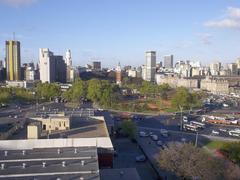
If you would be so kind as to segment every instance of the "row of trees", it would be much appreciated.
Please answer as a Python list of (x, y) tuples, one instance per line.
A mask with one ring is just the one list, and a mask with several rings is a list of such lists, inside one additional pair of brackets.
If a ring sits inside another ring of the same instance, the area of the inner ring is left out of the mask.
[(195, 147), (194, 145), (186, 143), (182, 144), (176, 143), (170, 143), (167, 148), (161, 151), (159, 157), (158, 162), (160, 167), (168, 171), (172, 172), (183, 179), (195, 179), (210, 180), (227, 179), (231, 180), (238, 179), (240, 174), (239, 167), (235, 166), (235, 165), (224, 162), (224, 160), (214, 157), (209, 154), (201, 148)]
[(119, 88), (115, 84), (111, 84), (110, 82), (106, 80), (92, 79), (88, 81), (83, 81), (79, 79), (74, 82), (72, 87), (67, 91), (63, 93), (63, 97), (67, 99), (69, 101), (75, 102), (79, 102), (80, 99), (86, 99), (86, 98), (104, 107), (111, 107), (114, 102), (115, 104), (116, 98), (117, 100), (117, 95), (119, 92)]
[(0, 88), (0, 103), (7, 103), (12, 100), (25, 101), (27, 101), (28, 102), (33, 100), (33, 96), (32, 91), (22, 88)]

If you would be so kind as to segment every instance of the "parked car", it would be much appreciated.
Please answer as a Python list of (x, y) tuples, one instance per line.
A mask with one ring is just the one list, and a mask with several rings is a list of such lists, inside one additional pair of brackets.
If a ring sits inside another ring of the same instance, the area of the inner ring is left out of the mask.
[(142, 131), (140, 131), (139, 134), (140, 137), (148, 137), (148, 134), (146, 132)]
[(140, 156), (136, 156), (135, 160), (137, 161), (135, 162), (142, 162), (146, 161), (146, 157), (143, 155), (138, 155)]
[(152, 140), (157, 141), (158, 140), (158, 136), (154, 134), (151, 135)]
[(212, 130), (212, 134), (217, 135), (219, 135), (219, 132), (214, 130)]

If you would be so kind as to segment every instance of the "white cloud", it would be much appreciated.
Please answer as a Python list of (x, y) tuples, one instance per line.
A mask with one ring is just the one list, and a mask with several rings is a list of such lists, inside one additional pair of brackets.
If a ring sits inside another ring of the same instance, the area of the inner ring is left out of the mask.
[(211, 20), (204, 23), (204, 26), (210, 27), (221, 28), (239, 29), (240, 29), (240, 8), (232, 7), (228, 7), (226, 13), (225, 18), (218, 20)]
[(240, 17), (240, 8), (228, 7), (227, 12), (227, 14), (230, 16), (228, 17), (239, 19)]
[(200, 39), (200, 40), (203, 44), (208, 45), (212, 44), (212, 35), (208, 33), (198, 33), (197, 35)]
[(36, 0), (0, 0), (0, 2), (8, 5), (12, 7), (16, 7), (17, 9), (17, 7), (26, 6), (30, 5), (38, 1)]

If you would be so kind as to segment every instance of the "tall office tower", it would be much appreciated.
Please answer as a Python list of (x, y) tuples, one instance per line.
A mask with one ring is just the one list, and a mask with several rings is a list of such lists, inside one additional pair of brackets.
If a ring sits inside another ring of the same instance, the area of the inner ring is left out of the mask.
[(63, 59), (63, 56), (54, 56), (55, 71), (53, 72), (55, 72), (54, 76), (54, 80), (55, 82), (66, 83), (67, 73), (67, 68), (65, 63)]
[(155, 81), (156, 67), (156, 52), (154, 51), (147, 51), (145, 54), (146, 61), (145, 72), (146, 70), (145, 78), (144, 80), (153, 82)]
[(92, 64), (92, 69), (96, 71), (101, 71), (101, 62), (99, 61), (93, 61)]
[(18, 41), (14, 41), (10, 40), (12, 41), (6, 41), (6, 62), (7, 76), (7, 80), (13, 81), (16, 80), (21, 80), (21, 67), (20, 50), (20, 42)]
[(48, 82), (50, 83), (54, 81), (55, 67), (55, 62), (53, 54), (48, 48), (40, 48), (39, 51), (39, 61), (40, 75), (40, 79), (42, 82), (43, 83)]
[(71, 51), (70, 49), (67, 49), (65, 59), (65, 64), (68, 66), (72, 66), (72, 62)]
[(167, 68), (173, 68), (173, 55), (168, 55), (164, 56), (164, 67)]
[(116, 84), (121, 85), (122, 79), (122, 72), (120, 64), (120, 62), (119, 62), (117, 67), (116, 68)]

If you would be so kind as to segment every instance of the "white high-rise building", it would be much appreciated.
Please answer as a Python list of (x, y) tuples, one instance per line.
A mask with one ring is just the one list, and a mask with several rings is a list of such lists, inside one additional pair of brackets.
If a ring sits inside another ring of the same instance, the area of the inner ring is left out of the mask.
[(68, 66), (72, 66), (72, 62), (71, 51), (70, 49), (67, 49), (65, 59), (65, 64)]
[(41, 83), (49, 82), (49, 83), (53, 81), (51, 77), (51, 68), (53, 68), (52, 66), (52, 62), (54, 62), (54, 57), (52, 52), (47, 48), (40, 48), (39, 51), (39, 57), (40, 79), (43, 82)]
[(147, 51), (145, 54), (146, 60), (145, 73), (146, 71), (145, 78), (144, 76), (142, 77), (146, 79), (143, 80), (154, 82), (155, 81), (156, 67), (156, 51)]

